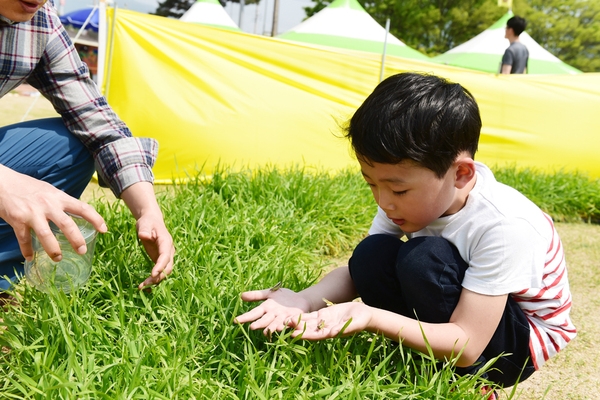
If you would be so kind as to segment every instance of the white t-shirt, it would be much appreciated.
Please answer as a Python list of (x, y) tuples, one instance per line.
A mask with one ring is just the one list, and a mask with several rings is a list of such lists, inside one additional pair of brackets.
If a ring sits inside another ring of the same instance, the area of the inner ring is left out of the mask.
[[(477, 180), (463, 208), (455, 214), (438, 219), (422, 230), (407, 235), (408, 238), (423, 236), (435, 236), (444, 238), (456, 246), (461, 256), (468, 264), (462, 286), (474, 292), (486, 295), (497, 295), (510, 294), (517, 302), (526, 315), (531, 327), (530, 348), (536, 369), (565, 346), (577, 334), (569, 316), (571, 297), (562, 245), (551, 219), (532, 202), (516, 190), (496, 181), (491, 171), (484, 164), (476, 163)], [(384, 233), (400, 237), (405, 233), (389, 219), (379, 207), (368, 234)]]

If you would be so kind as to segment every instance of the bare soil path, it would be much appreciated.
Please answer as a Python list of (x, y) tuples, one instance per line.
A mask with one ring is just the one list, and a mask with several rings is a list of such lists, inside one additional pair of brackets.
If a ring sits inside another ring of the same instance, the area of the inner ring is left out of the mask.
[(518, 385), (518, 391), (522, 393), (519, 399), (528, 400), (565, 400), (596, 399), (600, 393), (600, 226), (585, 224), (556, 224), (565, 249), (570, 283), (573, 298), (572, 319), (578, 330), (578, 335), (565, 349), (524, 382)]

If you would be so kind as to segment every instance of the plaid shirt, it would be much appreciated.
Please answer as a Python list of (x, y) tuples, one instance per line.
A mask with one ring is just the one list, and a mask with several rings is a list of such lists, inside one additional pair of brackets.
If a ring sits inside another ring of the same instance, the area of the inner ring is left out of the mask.
[(66, 126), (89, 150), (93, 154), (100, 179), (110, 187), (117, 197), (130, 185), (143, 181), (153, 182), (153, 174), (151, 169), (155, 162), (158, 150), (158, 144), (154, 139), (133, 137), (130, 131), (109, 106), (90, 77), (88, 68), (80, 59), (77, 52), (62, 25), (54, 7), (48, 1), (29, 22), (13, 23), (0, 15), (0, 98), (25, 81), (40, 91), (53, 105), (55, 109), (61, 116)]

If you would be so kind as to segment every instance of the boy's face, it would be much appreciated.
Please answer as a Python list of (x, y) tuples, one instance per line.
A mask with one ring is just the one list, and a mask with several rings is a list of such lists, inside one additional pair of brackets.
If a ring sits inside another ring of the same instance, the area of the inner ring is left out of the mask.
[(456, 167), (452, 167), (441, 180), (430, 170), (410, 161), (404, 161), (398, 164), (367, 163), (359, 160), (364, 178), (370, 186), (376, 202), (385, 212), (387, 216), (406, 233), (411, 233), (423, 229), (439, 217), (456, 213), (463, 207), (466, 201), (466, 196), (462, 195), (456, 186)]
[(14, 22), (25, 22), (31, 20), (36, 12), (45, 4), (47, 0), (0, 0), (0, 14)]

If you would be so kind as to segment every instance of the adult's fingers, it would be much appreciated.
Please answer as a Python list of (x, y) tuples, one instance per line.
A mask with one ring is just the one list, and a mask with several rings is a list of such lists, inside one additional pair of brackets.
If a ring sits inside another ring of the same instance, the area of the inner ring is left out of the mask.
[(75, 216), (81, 217), (90, 223), (94, 228), (94, 229), (100, 233), (106, 233), (108, 229), (104, 220), (102, 216), (89, 204), (74, 198), (71, 198), (64, 211)]
[[(66, 195), (62, 198), (64, 202), (63, 207), (47, 211), (45, 215), (38, 215), (31, 220), (32, 228), (36, 234), (38, 240), (46, 252), (54, 261), (58, 261), (62, 258), (60, 246), (55, 238), (55, 233), (50, 229), (49, 220), (53, 223), (67, 239), (74, 250), (79, 254), (84, 254), (87, 250), (87, 246), (78, 224), (83, 224), (83, 220), (89, 222), (93, 228), (101, 232), (106, 232), (107, 230), (104, 220), (95, 210), (93, 207), (72, 197)], [(74, 222), (79, 219), (82, 222)]]

